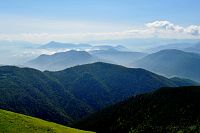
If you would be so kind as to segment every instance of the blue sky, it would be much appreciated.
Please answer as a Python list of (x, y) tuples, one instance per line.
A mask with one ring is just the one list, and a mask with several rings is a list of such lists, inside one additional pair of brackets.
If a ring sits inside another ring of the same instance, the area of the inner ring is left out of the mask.
[[(38, 34), (64, 34), (77, 33), (106, 32), (119, 32), (129, 30), (132, 28), (137, 30), (140, 29), (144, 29), (146, 24), (151, 22), (158, 21), (168, 21), (173, 24), (186, 28), (192, 25), (200, 26), (200, 7), (199, 9), (200, 1), (198, 0), (5, 0), (0, 2), (0, 28), (2, 29), (0, 33), (2, 37), (0, 38), (9, 38), (7, 34), (25, 34), (29, 33), (29, 38), (33, 33)], [(196, 27), (197, 30), (200, 27)]]
[(66, 20), (77, 20), (98, 21), (102, 21), (128, 23), (130, 24), (135, 23), (139, 24), (141, 23), (145, 23), (150, 21), (163, 19), (172, 21), (177, 23), (186, 25), (193, 24), (200, 24), (200, 7), (199, 9), (200, 1), (198, 0), (5, 0), (0, 2), (0, 14), (6, 16), (19, 16), (40, 18), (40, 17), (44, 18)]

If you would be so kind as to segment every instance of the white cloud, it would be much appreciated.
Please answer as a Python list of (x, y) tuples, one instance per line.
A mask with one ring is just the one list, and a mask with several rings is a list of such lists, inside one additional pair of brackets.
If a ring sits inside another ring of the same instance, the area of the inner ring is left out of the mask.
[(179, 25), (177, 25), (168, 21), (154, 21), (156, 22), (148, 23), (147, 22), (146, 27), (150, 29), (153, 29), (154, 31), (163, 32), (179, 33), (187, 34), (196, 36), (200, 35), (200, 26), (194, 25), (192, 25), (187, 27), (183, 27)]
[[(73, 42), (94, 41), (100, 40), (117, 39), (136, 38), (140, 38), (159, 37), (163, 38), (196, 39), (200, 39), (200, 26), (195, 25), (191, 25), (187, 27), (184, 27), (173, 23), (168, 21), (157, 21), (149, 23), (148, 23), (142, 28), (134, 28), (127, 30), (122, 30), (126, 28), (123, 28), (116, 25), (115, 25), (108, 29), (109, 25), (101, 24), (90, 26), (88, 26), (92, 23), (82, 25), (86, 28), (80, 28), (83, 26), (78, 26), (78, 24), (74, 24), (70, 25), (70, 23), (59, 23), (55, 23), (56, 25), (50, 25), (46, 28), (50, 30), (51, 26), (55, 26), (58, 25), (59, 29), (63, 28), (62, 32), (58, 32), (36, 33), (24, 33), (2, 34), (0, 34), (0, 40), (21, 40), (34, 42), (41, 43), (45, 43), (54, 40), (54, 41)], [(75, 31), (71, 32), (71, 29), (72, 31), (74, 26), (75, 30)], [(70, 27), (70, 31), (69, 33), (69, 29), (66, 27)], [(105, 26), (107, 28), (102, 28)], [(99, 27), (97, 28), (95, 30), (95, 27)], [(78, 29), (83, 29), (79, 31)], [(64, 25), (67, 24), (67, 26)], [(104, 30), (98, 30), (102, 29)], [(116, 31), (115, 29), (116, 26)]]
[(192, 25), (188, 27), (184, 30), (187, 32), (193, 35), (200, 35), (200, 26)]
[(156, 22), (148, 23), (146, 25), (147, 27), (155, 30), (164, 30), (168, 31), (183, 32), (184, 30), (184, 28), (178, 25), (176, 25), (168, 21), (154, 21)]

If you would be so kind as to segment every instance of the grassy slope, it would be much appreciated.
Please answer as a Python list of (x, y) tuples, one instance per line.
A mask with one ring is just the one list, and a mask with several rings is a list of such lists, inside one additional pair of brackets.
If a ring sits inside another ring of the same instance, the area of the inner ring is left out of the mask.
[(0, 110), (0, 132), (3, 133), (90, 133), (90, 132), (79, 130), (67, 127), (54, 123), (46, 121), (36, 118), (20, 114), (7, 111), (3, 110)]

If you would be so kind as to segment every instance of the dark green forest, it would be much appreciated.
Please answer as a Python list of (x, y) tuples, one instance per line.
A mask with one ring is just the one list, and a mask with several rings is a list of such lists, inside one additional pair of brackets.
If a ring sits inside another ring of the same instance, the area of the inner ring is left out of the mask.
[[(186, 85), (182, 83), (180, 78), (178, 82), (152, 73), (143, 69), (136, 69), (123, 67), (121, 66), (103, 63), (95, 63), (93, 64), (83, 65), (70, 68), (62, 71), (52, 72), (47, 71), (43, 72), (29, 68), (22, 68), (11, 66), (4, 66), (0, 67), (0, 108), (28, 115), (63, 124), (69, 124), (81, 119), (107, 106), (118, 102), (134, 95), (152, 91), (161, 87), (167, 86), (172, 87)], [(196, 85), (196, 82), (188, 82), (188, 85)]]
[(180, 87), (178, 88), (162, 88), (156, 91), (132, 97), (117, 104), (106, 108), (101, 111), (97, 112), (85, 119), (74, 124), (74, 127), (82, 129), (95, 131), (98, 133), (147, 133), (145, 132), (152, 133), (178, 133), (199, 133), (200, 131), (200, 87)]

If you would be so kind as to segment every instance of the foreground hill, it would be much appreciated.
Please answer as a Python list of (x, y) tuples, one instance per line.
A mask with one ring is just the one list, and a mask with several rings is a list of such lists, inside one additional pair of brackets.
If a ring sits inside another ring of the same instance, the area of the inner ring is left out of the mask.
[[(62, 124), (71, 123), (84, 117), (108, 105), (113, 104), (130, 96), (152, 91), (158, 88), (168, 86), (168, 87), (185, 85), (185, 80), (183, 85), (180, 79), (174, 81), (142, 69), (136, 69), (123, 67), (121, 66), (103, 63), (95, 63), (73, 67), (62, 71), (52, 72), (47, 71), (43, 72), (34, 69), (26, 68), (22, 68), (11, 66), (4, 66), (0, 67), (0, 108), (36, 117)], [(188, 81), (187, 85), (195, 85)]]
[(92, 133), (90, 132), (84, 131), (76, 129), (71, 128), (54, 123), (45, 121), (40, 119), (24, 115), (3, 110), (0, 109), (0, 132), (3, 133)]
[(170, 50), (166, 50), (160, 51), (156, 53), (148, 55), (140, 60), (134, 63), (133, 62), (133, 66), (138, 67), (140, 67), (163, 75), (166, 76), (172, 77), (177, 76), (179, 77), (191, 79), (196, 81), (200, 81), (200, 55), (198, 54), (188, 52), (184, 52), (179, 50), (172, 49)]
[(75, 118), (81, 117), (91, 112), (87, 106), (77, 99), (66, 90), (68, 89), (63, 87), (60, 83), (55, 80), (53, 80), (48, 76), (41, 72), (37, 70), (28, 68), (21, 68), (10, 66), (4, 66), (0, 68), (0, 108), (36, 117), (44, 119), (49, 121), (53, 121), (57, 123), (69, 123), (73, 121), (72, 116)]
[(95, 62), (99, 61), (98, 58), (96, 58), (91, 55), (87, 52), (83, 51), (79, 51), (71, 50), (72, 51), (62, 52), (56, 53), (52, 55), (41, 55), (35, 59), (31, 60), (24, 65), (33, 68), (35, 68), (41, 70), (53, 70), (51, 71), (61, 70), (78, 65), (86, 64)]
[(179, 88), (163, 88), (159, 90), (154, 92), (136, 96), (115, 105), (107, 108), (97, 113), (96, 113), (74, 125), (76, 127), (82, 129), (95, 131), (99, 133), (125, 133), (146, 132), (150, 133), (161, 132), (192, 132), (196, 133), (200, 132), (200, 87), (183, 87)]

